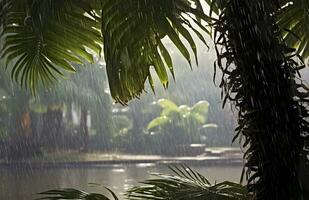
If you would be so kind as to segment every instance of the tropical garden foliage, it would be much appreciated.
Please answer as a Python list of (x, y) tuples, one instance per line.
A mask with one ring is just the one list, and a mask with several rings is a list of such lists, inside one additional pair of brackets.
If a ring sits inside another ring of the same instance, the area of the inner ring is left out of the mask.
[(215, 128), (218, 126), (215, 124), (206, 124), (207, 120), (207, 116), (209, 108), (209, 103), (206, 101), (200, 101), (191, 107), (187, 105), (181, 105), (179, 106), (170, 100), (166, 99), (159, 99), (155, 104), (159, 105), (162, 109), (160, 116), (153, 119), (149, 123), (147, 127), (150, 136), (149, 137), (156, 141), (155, 144), (160, 144), (159, 148), (164, 152), (174, 151), (180, 153), (180, 150), (193, 143), (197, 144), (201, 143), (205, 143), (206, 137), (206, 129), (211, 128)]
[[(42, 1), (2, 0), (0, 6), (2, 58), (8, 63), (14, 62), (12, 69), (12, 79), (35, 92), (39, 84), (47, 85), (67, 71), (72, 72), (76, 70), (73, 63), (81, 63), (83, 58), (92, 62), (92, 52), (100, 54), (103, 49), (112, 97), (118, 102), (124, 104), (144, 91), (144, 85), (147, 80), (153, 87), (153, 82), (150, 67), (154, 68), (164, 87), (168, 86), (168, 69), (173, 75), (173, 64), (170, 54), (160, 39), (167, 38), (172, 41), (191, 66), (196, 54), (196, 46), (191, 34), (196, 34), (203, 42), (205, 34), (212, 33), (216, 44), (218, 60), (216, 64), (223, 73), (221, 86), (223, 90), (223, 104), (228, 100), (232, 101), (239, 111), (239, 119), (236, 131), (239, 138), (244, 138), (244, 145), (248, 149), (245, 155), (245, 166), (249, 189), (256, 199), (301, 199), (302, 189), (297, 173), (298, 161), (303, 151), (305, 138), (309, 136), (308, 112), (307, 108), (308, 98), (307, 90), (302, 81), (298, 79), (298, 70), (303, 68), (308, 55), (308, 42), (309, 0), (303, 0), (173, 0), (169, 1), (159, 0), (128, 0), (125, 4), (120, 0), (64, 1), (46, 0)], [(210, 4), (210, 13), (206, 14), (204, 7), (205, 3)], [(182, 38), (188, 43), (192, 53), (188, 49)]]

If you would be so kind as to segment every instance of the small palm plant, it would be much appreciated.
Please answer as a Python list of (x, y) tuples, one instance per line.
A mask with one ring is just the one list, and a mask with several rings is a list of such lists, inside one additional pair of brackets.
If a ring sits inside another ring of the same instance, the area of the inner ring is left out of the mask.
[(171, 147), (170, 143), (171, 144), (180, 145), (188, 145), (192, 143), (198, 143), (202, 142), (202, 137), (201, 133), (205, 132), (204, 130), (208, 128), (213, 128), (218, 126), (215, 124), (206, 124), (209, 107), (209, 103), (206, 101), (200, 101), (191, 107), (187, 105), (181, 105), (179, 106), (170, 100), (166, 99), (161, 99), (156, 102), (162, 109), (160, 116), (155, 118), (148, 124), (147, 128), (152, 136), (159, 140), (161, 148), (165, 143), (169, 144), (167, 146)]
[[(187, 199), (196, 200), (248, 200), (253, 199), (251, 195), (243, 185), (227, 181), (219, 183), (211, 184), (204, 176), (185, 165), (181, 165), (179, 166), (168, 166), (173, 173), (174, 174), (162, 174), (156, 173), (152, 174), (155, 178), (141, 182), (142, 185), (136, 186), (128, 190), (125, 194), (125, 199), (132, 200), (189, 200)], [(40, 193), (38, 195), (43, 195), (41, 200), (60, 200), (64, 199), (71, 200), (118, 200), (117, 196), (109, 189), (107, 190), (111, 193), (112, 199), (104, 195), (95, 193), (86, 193), (86, 192), (74, 189), (62, 189), (58, 190), (52, 190)]]
[(128, 200), (189, 200), (235, 200), (248, 200), (252, 199), (251, 193), (249, 194), (245, 186), (232, 182), (226, 181), (219, 183), (211, 184), (204, 176), (185, 165), (181, 165), (179, 166), (169, 166), (170, 170), (174, 173), (173, 175), (167, 174), (160, 174), (158, 173), (152, 174), (158, 178), (147, 180), (142, 182), (141, 181), (142, 185), (134, 187), (128, 190), (126, 194)]

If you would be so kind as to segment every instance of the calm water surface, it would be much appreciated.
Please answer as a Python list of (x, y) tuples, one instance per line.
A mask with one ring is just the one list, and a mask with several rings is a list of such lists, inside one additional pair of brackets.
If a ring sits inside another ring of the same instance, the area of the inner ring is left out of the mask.
[[(35, 193), (49, 189), (68, 187), (72, 187), (84, 190), (88, 192), (100, 192), (105, 191), (100, 187), (94, 187), (88, 184), (91, 183), (98, 183), (109, 187), (119, 194), (138, 182), (148, 178), (150, 178), (149, 172), (170, 172), (165, 165), (141, 164), (135, 165), (117, 165), (76, 168), (63, 168), (33, 169), (29, 168), (25, 169), (0, 168), (0, 200), (31, 200), (36, 198)], [(217, 181), (228, 180), (238, 182), (239, 180), (242, 168), (241, 166), (215, 166), (196, 166), (192, 168), (197, 170), (212, 181)]]

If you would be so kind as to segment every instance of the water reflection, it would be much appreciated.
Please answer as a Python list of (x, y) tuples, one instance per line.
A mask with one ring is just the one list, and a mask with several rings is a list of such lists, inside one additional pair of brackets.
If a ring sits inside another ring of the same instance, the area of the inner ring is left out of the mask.
[[(133, 165), (101, 166), (81, 168), (65, 168), (33, 169), (29, 168), (25, 169), (18, 169), (6, 168), (0, 169), (0, 200), (30, 200), (35, 198), (34, 194), (38, 192), (54, 188), (72, 187), (91, 192), (104, 192), (104, 189), (89, 183), (97, 183), (111, 188), (118, 194), (122, 193), (127, 189), (138, 182), (150, 177), (149, 172), (169, 172), (166, 166), (162, 165), (142, 164)], [(213, 181), (218, 181), (229, 180), (237, 182), (239, 179), (241, 171), (241, 166), (213, 166), (198, 166), (192, 167)]]

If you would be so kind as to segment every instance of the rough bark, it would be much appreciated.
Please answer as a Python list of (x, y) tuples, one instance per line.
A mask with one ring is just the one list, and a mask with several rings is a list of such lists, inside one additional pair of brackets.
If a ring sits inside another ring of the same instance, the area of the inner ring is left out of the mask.
[[(226, 93), (226, 98), (234, 102), (239, 111), (239, 125), (236, 130), (237, 136), (244, 137), (245, 141), (244, 147), (248, 145), (248, 149), (244, 156), (246, 161), (245, 168), (248, 181), (248, 187), (258, 200), (300, 199), (302, 193), (301, 185), (298, 176), (297, 167), (303, 145), (302, 133), (308, 130), (308, 125), (304, 124), (304, 116), (306, 112), (299, 101), (294, 99), (297, 95), (295, 77), (296, 69), (296, 63), (285, 55), (292, 51), (285, 46), (278, 28), (275, 23), (274, 14), (277, 5), (275, 1), (263, 0), (231, 0), (220, 17), (222, 23), (217, 23), (217, 31), (222, 32), (217, 38), (217, 45), (223, 45), (225, 49), (224, 53), (219, 53), (219, 65), (224, 73), (221, 85)], [(221, 63), (221, 59), (227, 59), (226, 67)]]

